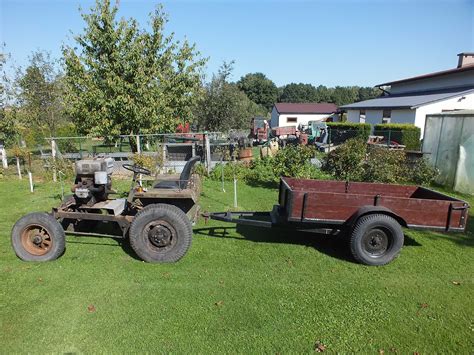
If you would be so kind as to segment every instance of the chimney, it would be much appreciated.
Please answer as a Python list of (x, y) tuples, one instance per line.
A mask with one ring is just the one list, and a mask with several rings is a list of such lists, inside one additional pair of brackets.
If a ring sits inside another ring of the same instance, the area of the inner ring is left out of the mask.
[(459, 68), (467, 66), (474, 65), (474, 53), (472, 52), (467, 53), (466, 51), (466, 53), (462, 53), (458, 54), (459, 59), (458, 60), (458, 64), (457, 68)]

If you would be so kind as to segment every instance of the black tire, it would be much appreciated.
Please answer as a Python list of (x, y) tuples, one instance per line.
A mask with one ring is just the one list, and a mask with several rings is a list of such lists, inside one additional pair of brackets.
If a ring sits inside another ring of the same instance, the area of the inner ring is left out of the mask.
[(353, 257), (360, 263), (373, 266), (379, 266), (387, 264), (397, 257), (404, 243), (404, 235), (400, 224), (393, 218), (384, 214), (370, 214), (360, 218), (356, 223), (352, 231), (350, 242), (350, 246)]
[(65, 234), (63, 229), (56, 219), (47, 213), (30, 213), (19, 219), (15, 224), (12, 230), (11, 236), (12, 246), (17, 256), (24, 261), (46, 261), (55, 260), (64, 253), (65, 247)]
[(165, 204), (154, 204), (146, 207), (137, 214), (131, 224), (129, 232), (130, 243), (132, 248), (141, 259), (148, 262), (155, 263), (175, 262), (182, 258), (191, 246), (192, 238), (192, 228), (191, 223), (184, 212), (176, 206)]

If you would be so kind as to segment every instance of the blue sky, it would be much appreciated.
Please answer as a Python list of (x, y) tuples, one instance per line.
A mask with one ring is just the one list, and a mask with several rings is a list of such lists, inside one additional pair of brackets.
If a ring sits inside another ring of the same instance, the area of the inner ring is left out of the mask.
[[(163, 2), (170, 19), (167, 29), (176, 33), (177, 38), (186, 38), (195, 43), (204, 56), (210, 57), (206, 70), (208, 76), (216, 71), (223, 60), (235, 60), (234, 80), (249, 72), (263, 72), (279, 86), (292, 82), (301, 82), (327, 86), (346, 85), (371, 86), (383, 82), (455, 67), (457, 63), (456, 54), (463, 51), (474, 51), (474, 0), (392, 1), (360, 1), (352, 0), (314, 1), (264, 0), (260, 1), (177, 0)], [(61, 43), (71, 43), (71, 33), (80, 33), (84, 24), (78, 10), (79, 5), (86, 11), (94, 1), (64, 0), (0, 0), (0, 40), (5, 43), (15, 65), (25, 65), (32, 50), (45, 49), (60, 58)], [(120, 16), (136, 18), (141, 24), (146, 25), (148, 14), (157, 2), (140, 0), (120, 0)]]

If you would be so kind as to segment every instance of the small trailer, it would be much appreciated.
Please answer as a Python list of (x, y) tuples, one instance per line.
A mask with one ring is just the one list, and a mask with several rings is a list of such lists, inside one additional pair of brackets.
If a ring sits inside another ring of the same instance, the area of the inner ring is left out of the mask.
[(350, 248), (353, 256), (358, 262), (368, 265), (385, 265), (397, 257), (404, 242), (404, 234), (402, 228), (425, 229), (447, 232), (455, 231), (462, 232), (466, 229), (469, 206), (466, 202), (423, 187), (391, 184), (312, 180), (281, 177), (278, 203), (271, 212), (226, 212), (212, 213), (208, 215), (211, 219), (251, 226), (272, 228), (281, 227), (297, 230), (311, 231), (328, 234), (336, 234), (342, 231), (350, 234)]

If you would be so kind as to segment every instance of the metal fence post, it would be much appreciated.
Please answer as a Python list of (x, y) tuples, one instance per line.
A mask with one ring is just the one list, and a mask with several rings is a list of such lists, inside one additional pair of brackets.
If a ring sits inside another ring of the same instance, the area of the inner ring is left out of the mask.
[(391, 143), (391, 129), (388, 130), (388, 135), (387, 146), (389, 147)]

